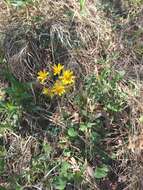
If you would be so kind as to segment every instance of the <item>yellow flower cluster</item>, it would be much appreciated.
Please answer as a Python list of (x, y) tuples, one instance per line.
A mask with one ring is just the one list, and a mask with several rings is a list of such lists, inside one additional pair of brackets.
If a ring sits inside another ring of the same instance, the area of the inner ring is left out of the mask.
[[(39, 82), (43, 85), (43, 94), (48, 96), (53, 97), (55, 95), (61, 96), (66, 93), (67, 89), (73, 85), (75, 81), (75, 77), (73, 73), (73, 71), (69, 70), (65, 70), (63, 65), (59, 64), (58, 65), (54, 65), (52, 69), (53, 72), (50, 77), (50, 73), (45, 70), (41, 71), (38, 72), (38, 74), (37, 78)], [(53, 80), (49, 80), (52, 78), (52, 74), (57, 77), (56, 81), (52, 82), (52, 87), (46, 87), (48, 86), (48, 82)]]

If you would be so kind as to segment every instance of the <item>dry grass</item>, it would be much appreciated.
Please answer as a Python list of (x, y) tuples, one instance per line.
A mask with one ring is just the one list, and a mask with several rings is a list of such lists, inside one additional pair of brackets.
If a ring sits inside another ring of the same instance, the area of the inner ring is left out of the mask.
[[(40, 1), (40, 6), (30, 7), (17, 11), (11, 10), (10, 7), (7, 11), (8, 12), (10, 8), (10, 13), (11, 18), (10, 23), (6, 28), (7, 34), (4, 42), (5, 52), (10, 68), (17, 78), (23, 81), (28, 80), (34, 79), (37, 71), (33, 64), (43, 67), (49, 67), (47, 66), (53, 64), (56, 62), (61, 62), (65, 64), (69, 67), (75, 68), (74, 70), (80, 71), (80, 65), (83, 65), (82, 69), (87, 73), (93, 71), (95, 65), (98, 59), (102, 53), (102, 51), (108, 52), (113, 51), (112, 46), (112, 41), (113, 33), (112, 35), (111, 24), (107, 20), (102, 12), (97, 10), (96, 6), (94, 6), (94, 2), (87, 2), (85, 8), (84, 13), (81, 13), (77, 1), (69, 1), (65, 2), (61, 1)], [(36, 16), (44, 17), (44, 21), (40, 23), (41, 26), (35, 24), (32, 19)], [(43, 44), (43, 40), (47, 40), (48, 37), (49, 43), (44, 49), (37, 46), (38, 42), (42, 48)], [(41, 32), (37, 34), (38, 27), (42, 27), (44, 31), (38, 31)], [(55, 53), (59, 47), (61, 51), (56, 55)], [(84, 49), (78, 47), (82, 45)], [(57, 44), (56, 40), (60, 41)], [(44, 55), (44, 61), (42, 58)]]
[[(117, 142), (117, 147), (115, 147), (120, 165), (120, 169), (113, 168), (114, 172), (117, 172), (120, 179), (129, 186), (124, 189), (141, 190), (143, 186), (142, 182), (143, 170), (142, 163), (143, 135), (142, 124), (139, 120), (143, 113), (142, 90), (140, 86), (142, 83), (142, 74), (141, 66), (143, 59), (140, 49), (142, 45), (140, 42), (142, 38), (142, 32), (138, 34), (132, 45), (128, 44), (128, 37), (134, 37), (137, 31), (143, 26), (142, 17), (142, 7), (138, 8), (132, 8), (128, 10), (130, 17), (120, 20), (114, 21), (110, 18), (107, 17), (104, 11), (97, 9), (96, 1), (87, 1), (83, 12), (80, 11), (79, 3), (75, 0), (60, 1), (52, 0), (41, 0), (39, 5), (38, 1), (32, 6), (28, 6), (22, 9), (18, 10), (8, 6), (3, 2), (0, 3), (0, 34), (4, 34), (4, 51), (10, 70), (19, 81), (35, 81), (37, 70), (45, 68), (49, 68), (54, 64), (59, 62), (73, 69), (79, 79), (83, 76), (93, 74), (98, 74), (102, 66), (98, 66), (97, 63), (101, 57), (107, 57), (114, 53), (119, 53), (119, 58), (110, 62), (109, 64), (114, 65), (117, 70), (124, 70), (126, 73), (126, 79), (130, 82), (134, 81), (138, 89), (137, 94), (133, 94), (134, 89), (128, 90), (129, 88), (125, 86), (124, 87), (127, 92), (129, 97), (128, 104), (130, 111), (128, 118), (131, 128), (130, 130), (123, 130), (116, 128), (114, 133), (115, 139), (112, 138), (112, 142)], [(29, 153), (30, 149), (23, 149), (24, 143), (27, 142), (31, 148), (33, 141), (29, 140), (18, 139), (23, 156), (23, 150)], [(112, 26), (113, 22), (121, 23), (123, 29), (119, 30), (113, 30)], [(40, 22), (35, 22), (34, 20), (37, 15), (42, 19)], [(135, 14), (129, 13), (134, 10)], [(45, 40), (47, 44), (42, 44)], [(18, 163), (24, 158), (20, 158)], [(139, 13), (135, 13), (138, 9)], [(120, 138), (116, 137), (120, 134)]]

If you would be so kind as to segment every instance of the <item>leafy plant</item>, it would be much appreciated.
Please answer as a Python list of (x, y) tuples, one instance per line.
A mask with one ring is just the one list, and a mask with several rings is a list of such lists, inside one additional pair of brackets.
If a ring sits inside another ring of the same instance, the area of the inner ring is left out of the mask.
[(71, 137), (76, 137), (78, 135), (77, 131), (73, 128), (69, 128), (68, 131), (68, 135)]
[(31, 84), (29, 83), (22, 83), (20, 82), (11, 75), (12, 74), (6, 73), (6, 79), (10, 82), (10, 86), (5, 89), (5, 91), (8, 95), (11, 101), (16, 103), (16, 105), (19, 105), (24, 106), (29, 105), (30, 101), (31, 103), (32, 97), (30, 94), (29, 89), (31, 88)]
[(1, 133), (4, 129), (12, 129), (12, 127), (16, 127), (19, 124), (20, 120), (21, 117), (24, 110), (30, 110), (29, 107), (29, 105), (32, 110), (33, 103), (32, 98), (29, 91), (30, 87), (30, 84), (23, 83), (23, 84), (16, 80), (11, 74), (7, 73), (5, 75), (8, 82), (9, 80), (9, 87), (5, 87), (7, 88), (3, 89), (4, 95), (4, 97), (0, 99), (0, 113), (3, 117), (0, 127), (0, 129)]
[(98, 76), (94, 76), (96, 75), (87, 78), (85, 82), (86, 88), (87, 96), (96, 102), (97, 102), (104, 106), (104, 109), (113, 112), (119, 112), (123, 109), (127, 98), (126, 93), (125, 93), (120, 89), (119, 85), (123, 77), (123, 73), (119, 72), (115, 72), (113, 73), (111, 69), (106, 66), (105, 67)]
[[(74, 85), (75, 81), (75, 77), (73, 73), (73, 71), (69, 70), (65, 70), (63, 65), (59, 64), (58, 65), (54, 65), (52, 69), (53, 71), (53, 73), (49, 73), (48, 71), (43, 70), (38, 72), (38, 76), (37, 79), (38, 79), (40, 84), (43, 86), (43, 90), (42, 92), (43, 94), (52, 98), (53, 97), (56, 95), (57, 96), (61, 96), (68, 92), (70, 88)], [(53, 77), (54, 75), (55, 77), (55, 78)]]
[(96, 168), (96, 169), (94, 174), (95, 178), (100, 179), (106, 177), (108, 174), (109, 169), (108, 168), (106, 165), (102, 165), (102, 166)]

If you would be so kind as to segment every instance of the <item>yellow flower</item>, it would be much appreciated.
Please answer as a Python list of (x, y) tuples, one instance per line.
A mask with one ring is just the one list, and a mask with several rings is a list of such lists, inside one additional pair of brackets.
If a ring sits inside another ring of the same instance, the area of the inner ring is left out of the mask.
[(56, 82), (53, 87), (53, 93), (56, 95), (62, 96), (65, 92), (65, 88), (63, 84), (59, 81), (56, 81)]
[(61, 72), (64, 67), (65, 66), (63, 66), (60, 64), (56, 65), (54, 65), (53, 69), (54, 75), (60, 75)]
[(41, 82), (39, 83), (43, 84), (47, 78), (49, 74), (50, 73), (44, 70), (43, 71), (39, 71), (38, 73), (38, 77), (36, 78)]
[(67, 70), (66, 69), (63, 73), (63, 76), (59, 77), (63, 83), (65, 85), (74, 83), (75, 82), (74, 78), (75, 80), (75, 76), (73, 75), (73, 71)]
[(52, 89), (44, 87), (42, 93), (45, 95), (53, 97), (51, 96), (53, 96), (53, 92)]

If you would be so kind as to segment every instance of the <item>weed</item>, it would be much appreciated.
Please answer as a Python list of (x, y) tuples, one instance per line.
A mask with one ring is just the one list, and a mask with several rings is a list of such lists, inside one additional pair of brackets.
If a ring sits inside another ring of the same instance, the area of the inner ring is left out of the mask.
[[(70, 88), (71, 88), (75, 81), (75, 76), (73, 75), (73, 71), (69, 70), (64, 70), (64, 66), (63, 66), (60, 64), (56, 65), (55, 64), (53, 68), (53, 72), (49, 77), (49, 72), (45, 71), (46, 70), (38, 72), (38, 76), (37, 78), (39, 81), (43, 86), (43, 94), (48, 96), (53, 97), (55, 95), (61, 96), (66, 93), (69, 89)], [(56, 78), (56, 80), (52, 80), (53, 76), (57, 77)], [(54, 81), (54, 84), (52, 84), (52, 81)], [(47, 86), (49, 85), (50, 87)]]
[(118, 72), (112, 73), (112, 70), (109, 68), (105, 66), (105, 68), (101, 71), (100, 75), (96, 76), (95, 75), (87, 78), (86, 82), (85, 80), (85, 85), (87, 93), (87, 97), (93, 101), (102, 105), (103, 106), (105, 111), (120, 112), (124, 107), (126, 101), (127, 95), (121, 90), (119, 85), (123, 77), (123, 73)]

